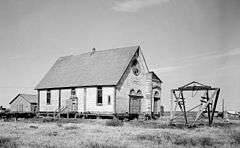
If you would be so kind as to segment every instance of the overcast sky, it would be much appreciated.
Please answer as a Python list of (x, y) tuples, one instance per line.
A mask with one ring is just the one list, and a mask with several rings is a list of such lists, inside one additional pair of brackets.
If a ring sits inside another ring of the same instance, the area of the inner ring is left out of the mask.
[(155, 71), (163, 82), (163, 93), (162, 95), (164, 108), (169, 111), (170, 89), (183, 85), (194, 80), (209, 85), (221, 88), (220, 102), (224, 97), (226, 108), (230, 110), (240, 110), (240, 8), (240, 0), (114, 0), (67, 0), (0, 0), (0, 93), (0, 105), (7, 106), (10, 101), (19, 93), (36, 93), (33, 89), (49, 69), (58, 57), (73, 54), (79, 54), (90, 51), (94, 46), (97, 50), (136, 45), (140, 45), (142, 49), (148, 65), (149, 69)]

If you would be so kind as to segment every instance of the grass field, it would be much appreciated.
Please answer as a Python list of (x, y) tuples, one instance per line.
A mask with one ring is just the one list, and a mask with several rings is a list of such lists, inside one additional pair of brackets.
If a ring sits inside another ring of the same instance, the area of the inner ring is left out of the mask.
[(6, 122), (0, 121), (0, 147), (13, 148), (20, 147), (47, 148), (77, 147), (100, 148), (143, 147), (218, 147), (240, 147), (240, 121), (238, 120), (230, 121), (233, 123), (226, 123), (216, 124), (212, 127), (202, 126), (196, 128), (178, 127), (168, 126), (166, 119), (143, 121), (130, 121), (126, 122), (96, 119), (73, 119), (69, 120), (63, 119), (59, 120), (45, 119), (33, 119), (29, 120), (24, 120), (15, 122), (13, 121)]

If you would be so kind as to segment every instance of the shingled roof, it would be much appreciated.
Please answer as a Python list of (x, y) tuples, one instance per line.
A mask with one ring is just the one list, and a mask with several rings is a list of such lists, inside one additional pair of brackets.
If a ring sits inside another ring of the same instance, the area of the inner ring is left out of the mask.
[(12, 100), (11, 101), (9, 104), (10, 104), (15, 101), (18, 97), (21, 97), (27, 101), (27, 102), (32, 103), (37, 103), (38, 102), (37, 95), (27, 94), (19, 94)]
[(47, 73), (37, 86), (36, 85), (35, 89), (41, 89), (64, 88), (76, 87), (93, 86), (97, 86), (116, 85), (121, 78), (126, 69), (136, 52), (141, 47), (137, 46), (128, 47), (112, 49), (90, 52), (79, 55), (61, 57), (57, 60), (53, 66)]

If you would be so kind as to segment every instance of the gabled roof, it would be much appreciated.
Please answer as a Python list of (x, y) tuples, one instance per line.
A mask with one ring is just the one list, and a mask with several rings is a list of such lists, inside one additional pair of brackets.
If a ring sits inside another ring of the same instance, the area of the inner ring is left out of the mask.
[(132, 59), (135, 54), (140, 48), (139, 46), (133, 46), (129, 47), (126, 47), (114, 49), (105, 50), (85, 53), (80, 55), (62, 57), (57, 60), (53, 66), (47, 73), (37, 86), (36, 85), (35, 89), (45, 89), (62, 88), (81, 87), (85, 86), (116, 85), (127, 68), (128, 65)]
[(19, 94), (12, 100), (11, 101), (9, 104), (10, 104), (15, 101), (18, 97), (21, 97), (27, 101), (27, 102), (32, 103), (38, 103), (37, 95), (27, 94)]
[(154, 73), (156, 72), (150, 71), (151, 74), (152, 72), (153, 78), (157, 79), (160, 83), (163, 83), (161, 79)]
[(185, 90), (193, 91), (198, 90), (214, 90), (217, 88), (212, 88), (211, 86), (205, 85), (201, 83), (194, 81), (178, 88), (177, 90), (182, 90), (180, 91)]

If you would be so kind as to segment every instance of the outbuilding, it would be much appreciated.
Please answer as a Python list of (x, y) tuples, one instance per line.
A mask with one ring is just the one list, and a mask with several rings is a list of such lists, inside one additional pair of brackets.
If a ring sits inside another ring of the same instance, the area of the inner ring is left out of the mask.
[(37, 95), (27, 94), (18, 94), (15, 98), (11, 100), (10, 105), (10, 110), (13, 112), (36, 112), (37, 110), (37, 104), (38, 98), (37, 100)]

